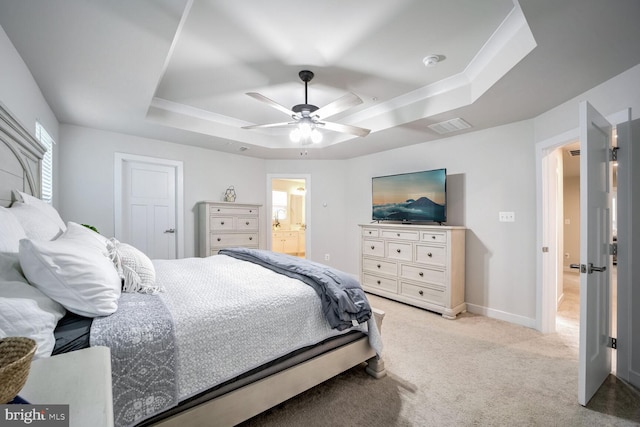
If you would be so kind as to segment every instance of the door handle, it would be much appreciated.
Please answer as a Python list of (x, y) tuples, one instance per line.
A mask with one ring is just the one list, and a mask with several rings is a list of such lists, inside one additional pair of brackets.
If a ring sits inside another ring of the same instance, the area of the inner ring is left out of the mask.
[(175, 233), (175, 229), (171, 228), (172, 229), (168, 229), (164, 231), (164, 233), (168, 233), (171, 234)]
[(573, 269), (579, 269), (581, 273), (586, 273), (587, 271), (587, 269), (585, 265), (583, 264), (570, 264), (569, 267)]
[(592, 263), (589, 263), (587, 268), (587, 266), (583, 264), (570, 264), (569, 267), (573, 269), (579, 269), (581, 273), (586, 273), (591, 274), (594, 272), (604, 272), (608, 269), (607, 268), (606, 266), (600, 267), (594, 267)]
[(588, 273), (590, 274), (594, 272), (602, 272), (606, 271), (607, 267), (606, 266), (600, 267), (594, 267), (592, 263), (589, 263), (589, 268)]

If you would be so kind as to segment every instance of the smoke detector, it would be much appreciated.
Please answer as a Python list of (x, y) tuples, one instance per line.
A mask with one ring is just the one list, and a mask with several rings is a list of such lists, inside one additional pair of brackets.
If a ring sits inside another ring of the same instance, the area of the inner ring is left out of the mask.
[(426, 67), (433, 67), (443, 60), (444, 60), (444, 56), (441, 55), (431, 54), (423, 58), (423, 62)]

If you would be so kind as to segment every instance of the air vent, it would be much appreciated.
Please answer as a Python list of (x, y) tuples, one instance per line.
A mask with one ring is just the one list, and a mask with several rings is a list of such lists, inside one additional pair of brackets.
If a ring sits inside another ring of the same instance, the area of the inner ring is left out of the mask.
[(467, 129), (472, 126), (464, 120), (460, 118), (455, 118), (453, 119), (430, 125), (428, 127), (439, 134), (444, 134), (448, 133), (462, 130)]
[(576, 149), (574, 150), (569, 150), (569, 152), (570, 156), (575, 157), (575, 156), (579, 156), (580, 154), (580, 149)]

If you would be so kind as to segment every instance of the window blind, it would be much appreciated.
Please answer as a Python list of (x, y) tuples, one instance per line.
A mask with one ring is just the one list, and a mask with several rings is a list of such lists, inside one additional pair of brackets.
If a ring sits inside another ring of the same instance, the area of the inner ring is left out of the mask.
[(38, 122), (36, 122), (36, 138), (40, 141), (47, 150), (43, 157), (42, 164), (41, 187), (41, 199), (49, 203), (52, 203), (53, 195), (53, 156), (52, 154), (54, 141), (42, 125)]

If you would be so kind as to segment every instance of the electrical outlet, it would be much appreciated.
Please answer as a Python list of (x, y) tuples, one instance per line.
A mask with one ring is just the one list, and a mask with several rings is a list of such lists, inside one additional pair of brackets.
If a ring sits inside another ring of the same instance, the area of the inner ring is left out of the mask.
[(515, 222), (515, 213), (513, 212), (499, 212), (499, 221), (502, 222)]
[(330, 253), (329, 255), (328, 253), (324, 255), (324, 259), (325, 261), (329, 261), (330, 259)]

